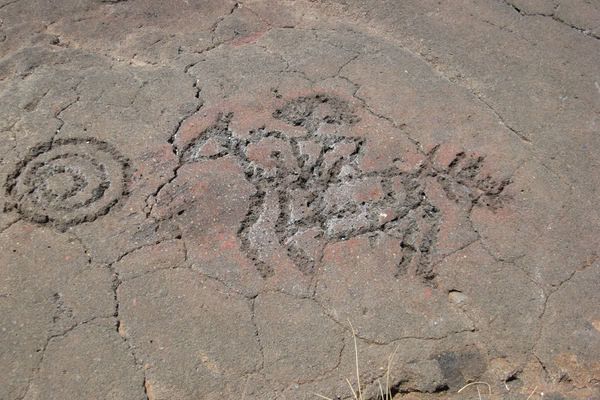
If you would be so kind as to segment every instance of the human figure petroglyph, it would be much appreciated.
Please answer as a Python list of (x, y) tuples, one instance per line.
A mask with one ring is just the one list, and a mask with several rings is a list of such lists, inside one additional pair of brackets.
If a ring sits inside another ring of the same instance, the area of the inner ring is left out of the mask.
[(321, 262), (325, 244), (365, 234), (372, 235), (383, 232), (402, 240), (403, 255), (398, 261), (399, 273), (408, 269), (425, 277), (431, 275), (430, 264), (431, 253), (441, 212), (428, 202), (420, 178), (423, 172), (409, 173), (393, 167), (385, 171), (365, 173), (360, 167), (359, 160), (364, 150), (365, 138), (334, 133), (321, 128), (326, 125), (352, 125), (360, 120), (345, 101), (324, 94), (294, 99), (272, 115), (288, 124), (306, 127), (306, 136), (290, 137), (281, 132), (262, 129), (250, 132), (245, 138), (236, 137), (228, 127), (234, 114), (219, 114), (216, 122), (178, 152), (183, 164), (229, 156), (234, 157), (245, 172), (247, 180), (257, 187), (249, 211), (242, 223), (238, 234), (243, 248), (265, 278), (273, 274), (273, 266), (268, 263), (268, 254), (278, 247), (284, 247), (291, 262), (305, 275), (313, 275)]

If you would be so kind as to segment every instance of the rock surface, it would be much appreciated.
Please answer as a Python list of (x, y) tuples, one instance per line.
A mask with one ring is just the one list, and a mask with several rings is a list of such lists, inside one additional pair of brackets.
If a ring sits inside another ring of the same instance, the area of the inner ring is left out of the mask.
[(346, 379), (368, 399), (375, 399), (388, 381), (393, 399), (591, 399), (600, 397), (599, 198), (600, 130), (600, 6), (581, 0), (478, 2), (318, 0), (177, 1), (127, 0), (0, 0), (0, 399), (283, 399), (354, 398)]

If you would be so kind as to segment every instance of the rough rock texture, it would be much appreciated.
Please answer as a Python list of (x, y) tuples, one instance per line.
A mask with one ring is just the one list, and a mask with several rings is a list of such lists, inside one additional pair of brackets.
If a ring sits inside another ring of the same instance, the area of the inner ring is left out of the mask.
[(600, 97), (600, 6), (583, 0), (465, 1), (251, 0), (246, 1), (194, 0), (163, 2), (148, 0), (0, 0), (0, 399), (282, 399), (351, 398), (360, 384), (364, 399), (378, 399), (381, 383), (395, 399), (592, 399), (600, 397), (599, 199)]

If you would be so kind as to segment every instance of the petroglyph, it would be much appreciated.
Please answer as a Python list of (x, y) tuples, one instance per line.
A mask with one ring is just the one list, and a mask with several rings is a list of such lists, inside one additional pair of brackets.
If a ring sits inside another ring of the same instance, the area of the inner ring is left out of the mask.
[(126, 170), (129, 162), (119, 154), (114, 147), (105, 142), (90, 138), (88, 139), (67, 139), (39, 145), (30, 151), (30, 155), (20, 162), (14, 172), (8, 177), (4, 186), (7, 193), (13, 198), (15, 202), (4, 205), (6, 210), (16, 208), (23, 217), (36, 223), (48, 223), (59, 228), (64, 228), (88, 221), (92, 221), (98, 217), (107, 213), (125, 193)]
[[(255, 186), (256, 191), (238, 234), (243, 249), (265, 279), (272, 275), (275, 267), (269, 257), (282, 248), (297, 268), (305, 275), (313, 275), (320, 264), (326, 244), (362, 235), (374, 235), (381, 231), (402, 241), (402, 258), (398, 266), (398, 274), (411, 273), (429, 281), (433, 276), (431, 261), (441, 220), (442, 211), (428, 200), (425, 189), (425, 177), (436, 177), (450, 199), (458, 201), (460, 196), (468, 198), (471, 205), (483, 196), (500, 194), (506, 182), (485, 185), (486, 180), (478, 177), (479, 168), (484, 161), (483, 157), (471, 161), (461, 152), (445, 171), (436, 170), (427, 162), (412, 173), (393, 166), (386, 170), (374, 172), (363, 172), (359, 162), (365, 150), (366, 138), (341, 134), (321, 128), (326, 125), (351, 126), (361, 120), (346, 101), (332, 96), (320, 94), (293, 99), (273, 113), (273, 117), (291, 125), (304, 127), (307, 133), (302, 136), (290, 136), (275, 130), (258, 129), (243, 137), (236, 136), (229, 128), (234, 113), (219, 114), (215, 123), (178, 151), (182, 164), (233, 156), (245, 173), (246, 179)], [(465, 196), (456, 193), (457, 186)]]

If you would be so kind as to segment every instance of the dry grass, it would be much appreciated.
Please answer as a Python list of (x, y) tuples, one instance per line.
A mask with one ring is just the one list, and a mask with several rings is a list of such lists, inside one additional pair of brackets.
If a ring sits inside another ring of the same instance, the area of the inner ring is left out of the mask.
[[(363, 389), (360, 383), (360, 372), (358, 356), (358, 348), (355, 330), (354, 329), (350, 321), (348, 321), (350, 325), (352, 333), (355, 353), (355, 369), (357, 384), (356, 391), (348, 379), (346, 379), (352, 393), (354, 400), (366, 400), (363, 395)], [(379, 386), (381, 400), (392, 400), (392, 396), (390, 384), (390, 373), (393, 360), (399, 348), (399, 344), (389, 358), (387, 368), (385, 375), (385, 392), (380, 380), (378, 378), (377, 382)], [(488, 390), (488, 395), (491, 395), (491, 387), (489, 383), (485, 382), (471, 382), (462, 387), (457, 393), (461, 393), (465, 389), (471, 386), (475, 386), (477, 390), (480, 399), (482, 399), (480, 390), (478, 385), (486, 385)], [(312, 392), (314, 395), (326, 400), (333, 400), (333, 399), (317, 393)], [(526, 400), (531, 398), (537, 389), (536, 387)]]
[[(353, 395), (353, 400), (366, 400), (363, 395), (363, 389), (360, 383), (360, 377), (358, 355), (358, 349), (356, 335), (355, 331), (350, 321), (348, 321), (350, 325), (353, 337), (355, 353), (355, 362), (357, 385), (356, 391), (348, 379), (346, 380)], [(392, 400), (392, 397), (390, 383), (390, 371), (393, 360), (399, 347), (399, 344), (390, 357), (388, 361), (387, 369), (385, 375), (386, 387), (385, 392), (379, 379), (377, 381), (380, 391), (380, 399), (385, 400)], [(332, 399), (314, 392), (313, 394), (325, 400), (334, 400)]]
[[(491, 395), (491, 386), (486, 382), (471, 382), (462, 387), (457, 393), (459, 393), (468, 387), (474, 385), (478, 385), (482, 384), (487, 385), (488, 389), (488, 394)], [(481, 394), (481, 393), (478, 386), (476, 386), (478, 394), (480, 400), (482, 399)]]

